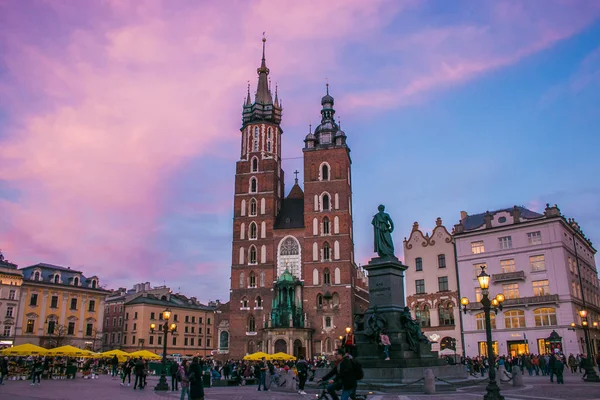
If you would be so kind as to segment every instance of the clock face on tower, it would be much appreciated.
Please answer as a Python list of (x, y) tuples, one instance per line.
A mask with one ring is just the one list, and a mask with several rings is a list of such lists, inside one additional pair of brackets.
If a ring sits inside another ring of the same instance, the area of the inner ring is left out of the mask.
[(320, 142), (323, 144), (327, 144), (331, 143), (331, 134), (329, 133), (322, 133), (320, 137)]

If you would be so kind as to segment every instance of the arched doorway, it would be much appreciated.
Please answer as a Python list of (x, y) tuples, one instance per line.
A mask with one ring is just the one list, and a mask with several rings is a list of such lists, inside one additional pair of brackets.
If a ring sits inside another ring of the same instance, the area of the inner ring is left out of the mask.
[(454, 338), (450, 337), (444, 337), (440, 342), (440, 350), (442, 351), (446, 349), (456, 351), (456, 341)]
[(287, 353), (287, 345), (286, 341), (282, 339), (278, 339), (274, 344), (274, 352), (276, 353), (280, 352)]
[(301, 355), (306, 356), (306, 350), (303, 346), (302, 341), (298, 339), (296, 339), (293, 344), (293, 355), (297, 358)]

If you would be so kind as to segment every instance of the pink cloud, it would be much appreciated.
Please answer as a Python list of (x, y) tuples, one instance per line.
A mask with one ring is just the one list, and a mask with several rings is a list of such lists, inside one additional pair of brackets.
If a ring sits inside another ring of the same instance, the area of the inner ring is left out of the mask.
[[(274, 1), (235, 2), (226, 8), (213, 2), (121, 1), (87, 2), (85, 9), (69, 1), (37, 2), (21, 9), (12, 2), (0, 1), (0, 13), (7, 21), (0, 35), (0, 104), (9, 116), (5, 135), (0, 138), (0, 183), (18, 192), (18, 200), (0, 199), (0, 215), (5, 215), (0, 233), (0, 243), (10, 258), (22, 264), (44, 261), (72, 265), (85, 264), (89, 271), (109, 279), (139, 276), (159, 276), (170, 256), (152, 248), (160, 220), (169, 212), (165, 185), (191, 160), (215, 155), (214, 144), (224, 140), (234, 143), (239, 131), (240, 106), (248, 78), (255, 85), (254, 69), (259, 65), (260, 32), (268, 31), (267, 59), (274, 80), (281, 82), (282, 97), (298, 94), (293, 106), (286, 110), (286, 125), (318, 117), (317, 100), (321, 93), (307, 93), (306, 87), (323, 81), (328, 74), (340, 85), (367, 85), (376, 89), (346, 94), (345, 104), (350, 108), (366, 105), (375, 109), (393, 107), (420, 99), (426, 92), (471, 79), (487, 71), (514, 63), (580, 30), (593, 19), (597, 8), (577, 11), (562, 25), (560, 5), (542, 16), (530, 27), (531, 10), (505, 5), (495, 9), (484, 23), (470, 22), (452, 26), (426, 26), (407, 33), (390, 33), (388, 28), (400, 18), (414, 19), (422, 1)], [(368, 56), (390, 56), (386, 67), (372, 63), (368, 74), (344, 58), (362, 48), (369, 48)], [(230, 213), (231, 175), (217, 189), (225, 200), (211, 206), (212, 212)], [(188, 210), (205, 209), (201, 192)], [(239, 151), (235, 147), (229, 154), (217, 154), (234, 160)], [(201, 170), (198, 175), (218, 173)]]

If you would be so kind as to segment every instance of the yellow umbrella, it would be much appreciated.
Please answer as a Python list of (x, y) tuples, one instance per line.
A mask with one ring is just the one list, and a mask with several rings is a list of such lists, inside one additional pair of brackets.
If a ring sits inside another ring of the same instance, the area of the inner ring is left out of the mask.
[(63, 346), (49, 350), (46, 355), (55, 356), (80, 357), (90, 358), (96, 356), (96, 353), (88, 350), (80, 349), (69, 345), (65, 345), (67, 346)]
[(38, 346), (31, 344), (24, 344), (4, 349), (0, 353), (5, 356), (23, 356), (36, 355), (40, 356), (46, 354), (48, 350)]
[(243, 358), (244, 360), (257, 361), (262, 359), (263, 358), (269, 359), (270, 356), (267, 354), (263, 352), (258, 352), (251, 354), (247, 355)]
[(128, 353), (118, 349), (114, 349), (114, 350), (107, 351), (96, 355), (97, 358), (111, 358), (116, 355), (119, 361), (121, 362), (125, 361), (128, 357), (132, 357)]
[(147, 350), (142, 350), (130, 353), (129, 352), (129, 356), (136, 358), (142, 357), (144, 359), (156, 360), (160, 360), (163, 358), (162, 357), (158, 355)]
[(270, 356), (272, 360), (296, 360), (296, 357), (293, 356), (282, 352), (278, 352)]

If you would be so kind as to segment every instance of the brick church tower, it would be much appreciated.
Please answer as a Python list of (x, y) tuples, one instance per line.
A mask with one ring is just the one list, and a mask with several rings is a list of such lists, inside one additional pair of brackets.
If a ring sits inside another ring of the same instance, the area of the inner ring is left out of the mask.
[(304, 150), (304, 191), (299, 187), (297, 175), (294, 184), (286, 198), (281, 160), (281, 122), (282, 110), (276, 89), (274, 97), (269, 86), (265, 55), (265, 39), (263, 39), (263, 57), (258, 73), (258, 85), (253, 103), (249, 91), (243, 108), (240, 161), (236, 165), (229, 321), (226, 340), (220, 339), (220, 352), (226, 342), (228, 358), (242, 358), (245, 354), (261, 351), (272, 353), (281, 351), (291, 354), (309, 356), (333, 352), (347, 327), (353, 327), (353, 313), (368, 308), (365, 276), (355, 263), (352, 233), (352, 215), (351, 164), (346, 136), (334, 119), (334, 99), (327, 93), (322, 99), (321, 124), (306, 136)]

